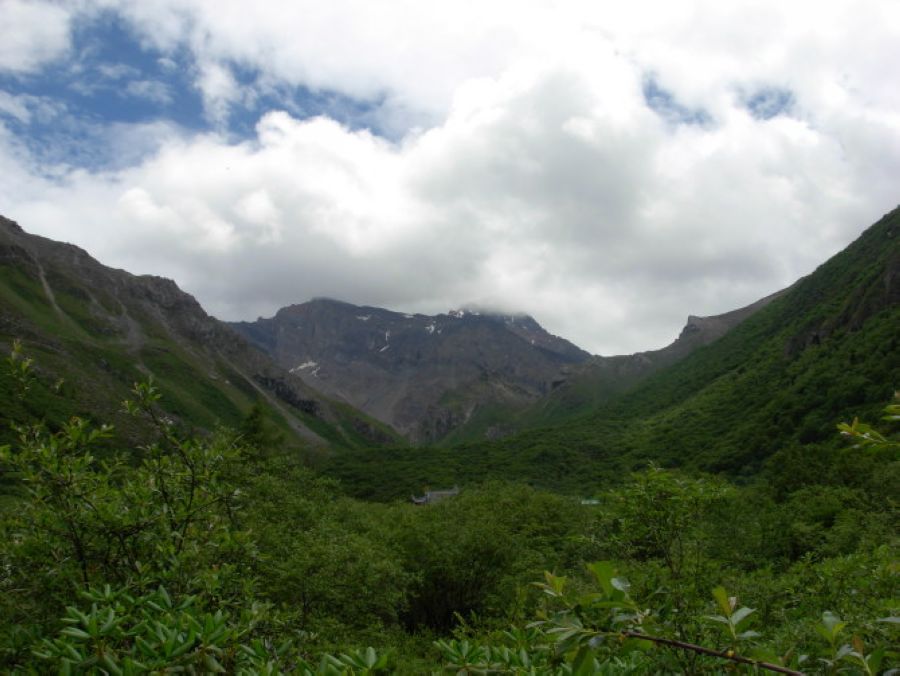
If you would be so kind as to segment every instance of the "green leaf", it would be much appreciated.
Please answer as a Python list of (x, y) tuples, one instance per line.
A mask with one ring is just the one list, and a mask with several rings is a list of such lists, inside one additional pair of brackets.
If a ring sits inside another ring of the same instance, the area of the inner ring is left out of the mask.
[(104, 635), (110, 632), (110, 630), (117, 624), (115, 613), (110, 609), (106, 620), (100, 629), (100, 635)]
[(612, 586), (616, 589), (622, 592), (627, 594), (631, 586), (629, 582), (625, 578), (614, 577), (611, 581)]
[(593, 651), (587, 646), (582, 646), (579, 650), (571, 664), (572, 672), (572, 676), (589, 676), (594, 673), (594, 664)]
[(558, 597), (563, 595), (566, 581), (566, 577), (554, 575), (548, 571), (544, 572), (546, 583), (545, 585), (538, 584), (537, 586), (544, 590), (545, 593), (553, 597)]
[(207, 670), (214, 673), (225, 673), (226, 670), (224, 668), (212, 654), (208, 653), (204, 655), (204, 664)]
[(717, 603), (723, 615), (729, 617), (732, 612), (732, 606), (727, 592), (724, 587), (718, 586), (713, 591), (713, 596)]
[(116, 662), (113, 655), (109, 653), (105, 653), (101, 659), (101, 662), (105, 665), (109, 672), (117, 676), (120, 676), (123, 672), (122, 670)]
[(828, 633), (826, 636), (827, 640), (832, 642), (840, 633), (846, 625), (838, 616), (830, 611), (825, 611), (822, 616), (822, 624), (826, 629)]
[(750, 608), (746, 607), (741, 607), (732, 614), (731, 613), (730, 619), (731, 623), (737, 628), (743, 622), (753, 613), (755, 612), (755, 609)]
[(614, 587), (612, 581), (615, 575), (615, 570), (611, 562), (607, 561), (601, 561), (588, 564), (587, 568), (600, 586), (604, 593), (609, 596), (613, 593)]
[(868, 655), (865, 659), (871, 673), (880, 673), (881, 664), (886, 653), (886, 647), (881, 647), (873, 651), (869, 656)]
[(170, 654), (171, 659), (177, 658), (181, 656), (187, 652), (194, 646), (195, 642), (193, 630), (189, 635), (187, 640), (173, 649)]
[(60, 631), (60, 634), (81, 640), (87, 640), (91, 638), (91, 635), (83, 630), (76, 627), (66, 627)]
[(160, 598), (162, 599), (164, 607), (167, 609), (172, 609), (172, 604), (171, 599), (168, 593), (164, 587), (160, 586), (157, 591)]

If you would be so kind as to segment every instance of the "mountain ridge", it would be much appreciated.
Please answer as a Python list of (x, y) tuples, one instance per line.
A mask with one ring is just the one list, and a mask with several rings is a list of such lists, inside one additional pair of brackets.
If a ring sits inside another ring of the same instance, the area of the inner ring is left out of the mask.
[[(10, 344), (17, 339), (24, 340), (29, 351), (37, 353), (39, 368), (68, 380), (72, 402), (63, 413), (110, 415), (135, 381), (152, 376), (162, 385), (165, 406), (174, 417), (191, 425), (240, 424), (241, 417), (253, 403), (262, 403), (283, 428), (306, 444), (321, 446), (328, 440), (341, 442), (342, 426), (351, 426), (350, 436), (369, 433), (373, 442), (395, 439), (384, 430), (335, 405), (281, 369), (224, 324), (207, 314), (195, 298), (180, 289), (174, 281), (154, 275), (138, 275), (102, 265), (79, 247), (27, 233), (19, 224), (0, 216), (0, 297), (4, 301), (0, 319), (0, 341)], [(4, 400), (12, 412), (18, 405), (7, 391)], [(90, 381), (103, 386), (85, 387)]]
[[(504, 436), (528, 425), (483, 423), (482, 419), (525, 412), (558, 390), (567, 390), (571, 379), (588, 379), (592, 390), (610, 394), (656, 367), (655, 351), (624, 357), (600, 358), (543, 329), (533, 317), (524, 313), (502, 313), (467, 307), (437, 315), (411, 314), (324, 298), (283, 308), (270, 319), (227, 324), (209, 316), (194, 297), (180, 289), (174, 280), (103, 266), (78, 246), (27, 233), (19, 224), (0, 216), (0, 255), (9, 310), (0, 313), (0, 338), (21, 338), (50, 354), (66, 353), (63, 337), (76, 342), (94, 366), (120, 380), (170, 373), (195, 373), (194, 384), (184, 377), (176, 388), (170, 378), (169, 395), (188, 418), (191, 411), (208, 425), (216, 419), (189, 391), (203, 383), (211, 400), (215, 389), (241, 381), (244, 393), (220, 401), (226, 423), (237, 424), (234, 401), (262, 397), (296, 434), (313, 444), (323, 444), (323, 436), (309, 428), (310, 419), (320, 414), (335, 423), (334, 399), (342, 403), (343, 418), (353, 430), (387, 442), (392, 434), (354, 416), (349, 410), (355, 407), (418, 442)], [(315, 354), (278, 350), (274, 334), (267, 335), (265, 325), (283, 324), (311, 312), (318, 315), (343, 315), (349, 338), (330, 332)], [(720, 331), (722, 322), (693, 317), (679, 339), (665, 350), (677, 352), (693, 322), (690, 341), (702, 343), (710, 338), (710, 325)], [(617, 364), (614, 386), (584, 374), (598, 363)], [(216, 360), (244, 365), (229, 378), (217, 371)], [(323, 348), (339, 365), (320, 366)], [(365, 350), (378, 359), (366, 364), (356, 357)], [(299, 423), (291, 412), (299, 412), (308, 419)], [(101, 354), (114, 344), (115, 357)], [(332, 442), (341, 438), (331, 430), (326, 430)], [(426, 339), (438, 339), (439, 347), (429, 346)], [(180, 344), (174, 353), (167, 340)], [(266, 352), (281, 364), (267, 362)]]

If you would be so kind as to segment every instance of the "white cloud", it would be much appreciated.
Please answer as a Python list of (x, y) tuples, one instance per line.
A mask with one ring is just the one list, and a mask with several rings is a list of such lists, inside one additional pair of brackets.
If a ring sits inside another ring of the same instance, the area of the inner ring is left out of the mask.
[(207, 116), (212, 123), (223, 128), (227, 124), (230, 106), (234, 103), (243, 99), (242, 89), (228, 67), (216, 62), (206, 62), (199, 67), (199, 75), (196, 81), (196, 87), (201, 91)]
[(137, 77), (141, 74), (139, 70), (126, 64), (118, 63), (117, 64), (103, 63), (96, 67), (97, 73), (106, 79), (115, 81), (125, 79), (132, 79)]
[(334, 3), (304, 2), (257, 3), (251, 12), (241, 0), (203, 1), (161, 0), (152, 3), (122, 0), (120, 8), (146, 40), (167, 51), (186, 45), (204, 62), (232, 62), (264, 70), (264, 78), (321, 89), (334, 89), (355, 98), (368, 99), (387, 93), (420, 109), (440, 114), (451, 100), (456, 83), (477, 74), (493, 74), (509, 64), (522, 37), (516, 33), (536, 11), (526, 3), (515, 8), (515, 25), (509, 25), (509, 5), (505, 3), (442, 2), (426, 3), (404, 0), (387, 3), (372, 3), (355, 0)]
[(0, 116), (5, 115), (25, 125), (35, 122), (45, 124), (55, 121), (65, 114), (66, 108), (65, 104), (47, 96), (37, 96), (25, 94), (13, 95), (0, 89)]
[(171, 91), (168, 85), (160, 81), (143, 79), (141, 80), (130, 80), (127, 84), (124, 91), (127, 95), (164, 105), (171, 103), (173, 99)]
[(714, 112), (728, 107), (728, 86), (756, 82), (781, 84), (799, 92), (816, 108), (837, 80), (869, 97), (893, 101), (900, 109), (900, 94), (883, 69), (899, 57), (900, 7), (880, 0), (795, 0), (789, 3), (699, 0), (683, 3), (636, 0), (626, 3), (599, 3), (588, 0), (498, 0), (489, 3), (459, 0), (370, 2), (355, 0), (275, 2), (257, 3), (250, 13), (242, 0), (118, 0), (117, 4), (146, 42), (171, 51), (187, 46), (201, 62), (235, 63), (260, 70), (264, 79), (338, 91), (357, 99), (387, 98), (387, 106), (431, 122), (442, 120), (461, 83), (474, 78), (498, 76), (514, 64), (539, 64), (573, 52), (584, 42), (609, 41), (619, 53), (641, 68), (655, 73), (689, 105), (707, 107)]
[(0, 42), (0, 72), (5, 71), (23, 74), (33, 72), (46, 64), (60, 58), (70, 47), (70, 37), (69, 33), (71, 16), (67, 9), (57, 3), (34, 0), (0, 0), (0, 14), (3, 24), (3, 36)]
[(28, 99), (23, 96), (15, 96), (0, 90), (0, 113), (7, 115), (26, 125), (31, 119), (31, 112)]
[[(837, 251), (897, 201), (896, 176), (900, 174), (900, 103), (882, 65), (900, 60), (898, 12), (883, 3), (739, 4), (693, 3), (693, 12), (672, 4), (482, 3), (261, 3), (249, 14), (241, 2), (161, 2), (120, 4), (120, 10), (163, 51), (193, 50), (207, 114), (221, 132), (190, 137), (163, 125), (117, 130), (110, 141), (123, 150), (140, 138), (142, 153), (129, 167), (99, 174), (64, 168), (62, 179), (46, 180), (11, 137), (0, 135), (0, 200), (24, 227), (83, 245), (108, 264), (172, 276), (214, 313), (229, 319), (250, 318), (319, 294), (413, 311), (438, 312), (469, 302), (532, 313), (551, 330), (603, 354), (659, 347), (676, 337), (687, 314), (709, 314), (735, 309), (790, 283)], [(237, 143), (224, 132), (232, 106), (252, 103), (254, 92), (235, 79), (234, 67), (260, 71), (256, 87), (319, 86), (356, 98), (381, 97), (383, 121), (407, 131), (394, 143), (323, 117), (302, 120), (280, 110), (262, 115), (253, 138)], [(647, 107), (642, 89), (650, 75), (679, 105), (709, 114), (704, 125), (676, 124)], [(791, 107), (764, 120), (747, 108), (748, 96), (768, 90), (790, 96)], [(876, 54), (859, 49), (861, 26)]]

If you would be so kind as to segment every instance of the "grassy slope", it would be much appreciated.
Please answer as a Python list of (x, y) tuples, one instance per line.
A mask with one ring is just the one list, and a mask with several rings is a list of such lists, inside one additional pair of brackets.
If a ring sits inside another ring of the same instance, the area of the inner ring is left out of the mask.
[[(131, 352), (119, 336), (109, 331), (100, 318), (92, 315), (88, 301), (80, 294), (76, 283), (57, 274), (49, 279), (61, 315), (52, 307), (40, 283), (14, 266), (2, 265), (0, 269), (0, 294), (6, 323), (0, 332), (0, 341), (7, 352), (13, 339), (22, 339), (26, 355), (34, 359), (37, 378), (24, 401), (20, 399), (8, 378), (0, 379), (0, 400), (6, 417), (12, 421), (29, 419), (35, 414), (53, 426), (72, 415), (112, 419), (127, 433), (132, 422), (117, 413), (134, 382), (152, 374), (164, 393), (163, 406), (172, 414), (199, 427), (211, 427), (218, 423), (237, 425), (253, 401), (238, 387), (212, 381), (202, 360), (166, 337), (162, 328), (142, 323), (149, 340), (138, 352)], [(0, 438), (9, 438), (8, 426), (3, 424)], [(52, 387), (61, 378), (64, 384), (57, 394)]]
[(468, 443), (452, 448), (385, 449), (334, 457), (328, 470), (357, 495), (378, 499), (402, 497), (425, 486), (439, 487), (501, 477), (523, 480), (538, 486), (584, 494), (651, 460), (662, 464), (744, 475), (756, 474), (769, 456), (787, 447), (833, 443), (835, 423), (857, 415), (874, 420), (900, 382), (900, 309), (897, 297), (897, 280), (900, 275), (900, 210), (895, 210), (864, 233), (859, 239), (781, 297), (717, 341), (590, 412), (557, 426), (534, 430), (495, 442)]

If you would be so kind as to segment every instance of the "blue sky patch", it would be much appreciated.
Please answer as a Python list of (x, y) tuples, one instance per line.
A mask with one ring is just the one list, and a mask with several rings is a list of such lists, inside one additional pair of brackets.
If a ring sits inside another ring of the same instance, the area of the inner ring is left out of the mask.
[(261, 86), (260, 72), (232, 63), (223, 64), (247, 94), (229, 106), (226, 118), (213, 123), (204, 107), (202, 92), (194, 85), (199, 70), (192, 54), (185, 48), (163, 53), (142, 42), (126, 23), (112, 12), (98, 12), (82, 18), (73, 26), (71, 53), (36, 74), (22, 76), (0, 72), (0, 122), (18, 138), (39, 165), (64, 163), (89, 169), (103, 169), (139, 161), (138, 152), (152, 152), (152, 148), (136, 148), (125, 156), (108, 142), (110, 129), (161, 122), (191, 132), (216, 131), (226, 133), (236, 141), (255, 137), (255, 126), (261, 116), (269, 110), (284, 110), (301, 119), (325, 114), (352, 129), (368, 128), (375, 134), (389, 136), (378, 124), (378, 111), (384, 100), (358, 101), (331, 91), (318, 91), (287, 85)]
[(790, 90), (776, 87), (766, 87), (758, 90), (743, 99), (744, 105), (756, 119), (767, 120), (790, 111), (795, 101), (794, 95)]
[(284, 110), (300, 120), (325, 115), (353, 130), (368, 129), (374, 134), (387, 137), (388, 133), (379, 124), (377, 113), (384, 102), (383, 97), (370, 101), (357, 100), (331, 90), (315, 90), (302, 86), (282, 84), (268, 86), (260, 84), (261, 74), (257, 69), (250, 69), (235, 63), (226, 63), (237, 84), (251, 92), (243, 104), (237, 104), (230, 107), (227, 122), (228, 132), (240, 138), (252, 138), (255, 134), (255, 126), (262, 115), (270, 110)]
[(190, 130), (204, 127), (202, 100), (190, 81), (188, 55), (167, 55), (145, 48), (127, 26), (112, 13), (105, 12), (77, 22), (74, 27), (70, 54), (35, 75), (17, 76), (0, 73), (0, 91), (13, 98), (28, 111), (27, 115), (0, 114), (3, 123), (12, 130), (39, 163), (65, 163), (92, 169), (121, 164), (104, 142), (110, 127), (164, 121)]
[(705, 125), (710, 123), (712, 119), (708, 112), (700, 108), (691, 108), (678, 101), (672, 92), (663, 88), (653, 75), (645, 77), (642, 89), (644, 100), (647, 106), (671, 124)]

